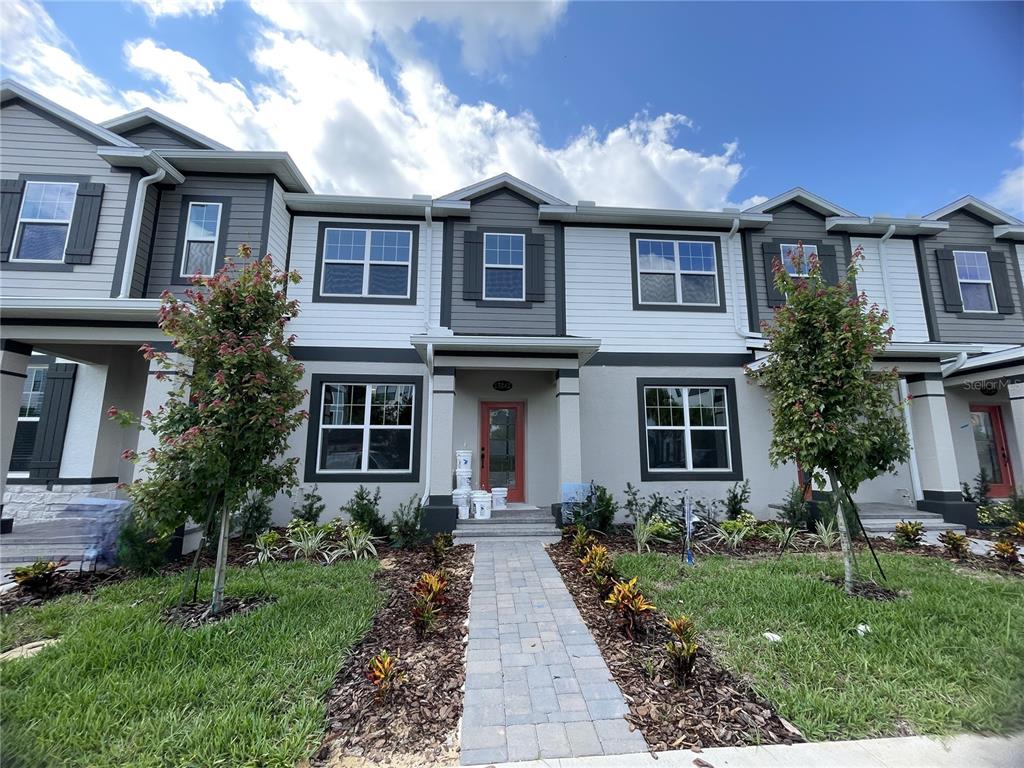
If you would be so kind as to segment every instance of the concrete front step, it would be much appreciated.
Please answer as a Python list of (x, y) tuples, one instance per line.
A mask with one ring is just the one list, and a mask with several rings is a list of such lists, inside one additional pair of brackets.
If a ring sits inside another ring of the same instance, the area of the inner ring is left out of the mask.
[(966, 531), (966, 527), (962, 524), (946, 523), (941, 519), (921, 518), (917, 515), (909, 515), (901, 518), (882, 518), (862, 519), (865, 530), (870, 534), (894, 533), (899, 522), (904, 521), (916, 521), (922, 523), (924, 531), (941, 531), (952, 530), (962, 533)]
[(552, 523), (547, 525), (535, 524), (476, 526), (469, 528), (457, 527), (454, 534), (456, 543), (467, 539), (486, 538), (502, 538), (507, 537), (511, 538), (532, 537), (560, 537), (561, 531)]

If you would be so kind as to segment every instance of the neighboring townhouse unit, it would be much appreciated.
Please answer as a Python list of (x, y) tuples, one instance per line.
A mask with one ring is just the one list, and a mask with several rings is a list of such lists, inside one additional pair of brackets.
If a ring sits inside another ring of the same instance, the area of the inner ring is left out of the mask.
[[(970, 197), (923, 218), (863, 217), (798, 188), (750, 209), (713, 212), (607, 207), (584, 201), (571, 204), (505, 173), (439, 197), (387, 198), (313, 194), (286, 153), (233, 151), (148, 109), (97, 126), (11, 82), (4, 83), (0, 106), (2, 393), (0, 399), (8, 510), (25, 517), (83, 492), (114, 494), (114, 483), (131, 479), (134, 466), (119, 459), (124, 448), (144, 449), (153, 438), (118, 428), (104, 417), (108, 407), (155, 408), (167, 392), (135, 351), (142, 341), (167, 345), (155, 324), (161, 291), (183, 292), (190, 273), (214, 271), (244, 243), (301, 273), (303, 281), (288, 290), (301, 304), (294, 355), (305, 364), (310, 417), (290, 443), (305, 487), (317, 486), (333, 516), (359, 485), (381, 486), (385, 511), (413, 496), (424, 498), (430, 528), (443, 531), (456, 525), (452, 494), (456, 450), (470, 450), (475, 485), (509, 488), (509, 501), (547, 508), (560, 504), (564, 486), (595, 480), (620, 495), (627, 483), (668, 495), (685, 488), (699, 496), (721, 497), (736, 480), (750, 479), (754, 511), (765, 518), (799, 476), (797, 467), (770, 468), (767, 457), (772, 427), (765, 393), (745, 378), (744, 368), (770, 360), (760, 329), (781, 302), (770, 281), (772, 260), (801, 244), (821, 260), (827, 279), (838, 280), (858, 246), (865, 257), (856, 287), (891, 312), (895, 339), (877, 364), (899, 368), (915, 455), (895, 473), (863, 485), (857, 498), (939, 512), (949, 521), (973, 523), (974, 507), (962, 501), (959, 485), (985, 467), (1002, 494), (1024, 479), (1024, 224)], [(280, 498), (275, 509), (283, 521), (291, 501)]]

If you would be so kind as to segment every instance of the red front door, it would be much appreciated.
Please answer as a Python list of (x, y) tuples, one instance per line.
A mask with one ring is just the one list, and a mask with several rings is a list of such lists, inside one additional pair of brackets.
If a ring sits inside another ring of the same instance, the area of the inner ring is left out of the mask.
[(973, 433), (980, 468), (985, 471), (991, 484), (990, 496), (994, 498), (1005, 498), (1009, 496), (1014, 484), (1012, 468), (1010, 462), (1001, 410), (998, 405), (971, 404), (970, 408)]
[(512, 502), (524, 502), (524, 472), (525, 456), (524, 445), (525, 423), (525, 404), (521, 402), (482, 402), (481, 407), (481, 487), (488, 491), (495, 487), (506, 487), (508, 491), (507, 501)]

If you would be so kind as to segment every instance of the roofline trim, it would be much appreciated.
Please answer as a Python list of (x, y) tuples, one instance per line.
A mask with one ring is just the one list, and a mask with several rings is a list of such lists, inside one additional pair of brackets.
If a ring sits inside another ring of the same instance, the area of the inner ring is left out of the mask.
[(0, 83), (0, 102), (15, 98), (20, 98), (49, 113), (71, 124), (96, 138), (100, 144), (124, 147), (137, 147), (133, 142), (61, 106), (14, 80), (6, 77)]
[(219, 150), (231, 150), (227, 146), (149, 107), (145, 107), (105, 121), (99, 124), (103, 128), (116, 132), (133, 130), (149, 123), (161, 125), (195, 142), (206, 146), (210, 149)]

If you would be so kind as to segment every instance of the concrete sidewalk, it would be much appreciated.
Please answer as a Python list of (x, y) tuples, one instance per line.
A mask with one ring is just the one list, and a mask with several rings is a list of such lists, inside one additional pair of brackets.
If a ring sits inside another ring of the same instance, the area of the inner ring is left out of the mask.
[(656, 760), (646, 753), (558, 759), (496, 764), (494, 768), (709, 768), (858, 768), (1024, 768), (1024, 733), (1010, 738), (964, 735), (942, 739), (923, 737), (893, 738), (756, 747), (726, 748), (710, 748), (698, 753), (688, 750), (660, 752)]

